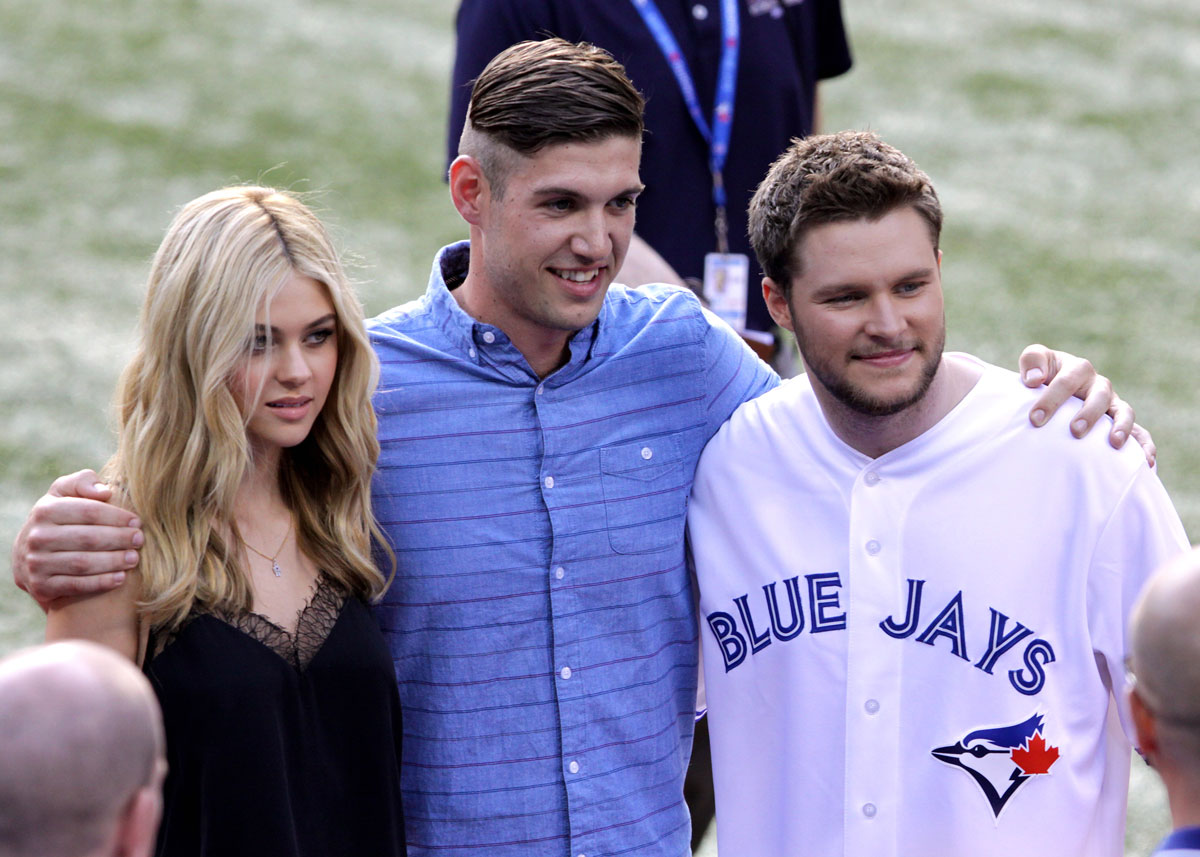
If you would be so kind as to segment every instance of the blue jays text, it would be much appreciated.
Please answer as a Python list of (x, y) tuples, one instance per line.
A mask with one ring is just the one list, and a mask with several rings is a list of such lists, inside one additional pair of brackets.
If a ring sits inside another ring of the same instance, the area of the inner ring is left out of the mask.
[[(841, 575), (832, 572), (806, 575), (802, 579), (799, 575), (763, 585), (763, 596), (751, 607), (749, 593), (733, 598), (736, 612), (714, 611), (705, 617), (722, 651), (726, 673), (775, 642), (784, 643), (801, 635), (806, 629), (813, 634), (847, 629), (847, 617), (840, 604)], [(1028, 696), (1039, 693), (1046, 680), (1045, 667), (1056, 660), (1052, 644), (1038, 637), (1032, 629), (989, 606), (990, 626), (986, 650), (973, 665), (991, 676), (1000, 658), (1024, 643), (1018, 668), (1008, 670), (1008, 680), (1017, 691)], [(922, 603), (924, 580), (908, 579), (905, 611), (902, 616), (889, 616), (878, 624), (883, 632), (896, 639), (914, 638), (915, 642), (933, 646), (943, 637), (947, 640), (950, 654), (971, 662), (967, 647), (966, 622), (961, 589), (930, 618), (930, 608)], [(783, 585), (787, 606), (781, 610), (779, 584)]]

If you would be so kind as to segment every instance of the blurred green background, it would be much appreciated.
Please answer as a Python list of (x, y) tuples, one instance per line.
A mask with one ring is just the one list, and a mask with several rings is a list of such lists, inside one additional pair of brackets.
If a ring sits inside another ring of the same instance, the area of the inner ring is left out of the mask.
[[(0, 340), (0, 540), (6, 550), (28, 508), (56, 474), (103, 463), (112, 445), (108, 405), (118, 371), (129, 355), (148, 261), (175, 208), (223, 184), (257, 180), (310, 193), (349, 257), (371, 314), (422, 292), (435, 248), (464, 234), (441, 182), (454, 5), (448, 0), (0, 0), (0, 308), (11, 332)], [(852, 73), (822, 86), (824, 128), (872, 128), (914, 157), (935, 179), (947, 212), (944, 269), (951, 345), (1011, 367), (1022, 345), (1038, 340), (1091, 358), (1132, 403), (1159, 443), (1161, 473), (1194, 541), (1200, 538), (1200, 444), (1193, 435), (1200, 373), (1200, 304), (1193, 291), (1200, 260), (1200, 13), (1192, 0), (1010, 0), (1003, 5), (983, 0), (842, 0), (857, 63)], [(1136, 763), (1129, 854), (1147, 854), (1167, 822), (1157, 781)], [(0, 653), (38, 639), (40, 614), (5, 576), (0, 583)]]

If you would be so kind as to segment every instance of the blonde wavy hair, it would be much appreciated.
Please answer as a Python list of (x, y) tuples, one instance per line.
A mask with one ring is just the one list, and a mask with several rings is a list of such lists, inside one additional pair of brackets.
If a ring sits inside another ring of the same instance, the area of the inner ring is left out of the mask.
[(365, 332), (362, 308), (346, 277), (326, 230), (316, 216), (294, 196), (268, 187), (239, 186), (211, 192), (185, 205), (174, 219), (154, 258), (141, 316), (138, 349), (122, 376), (117, 391), (118, 451), (105, 467), (105, 477), (140, 516), (145, 539), (139, 563), (142, 589), (139, 614), (152, 628), (177, 627), (192, 610), (242, 612), (252, 608), (252, 592), (242, 552), (229, 544), (238, 534), (233, 512), (237, 491), (252, 462), (245, 420), (230, 387), (230, 378), (248, 361), (257, 311), (296, 273), (324, 284), (337, 315), (337, 368), (331, 391), (306, 440), (282, 453), (279, 478), (282, 495), (295, 514), (298, 547), (333, 579), (361, 598), (376, 598), (388, 584), (374, 558), (385, 555), (394, 568), (394, 560), (370, 508), (370, 484), (379, 452), (375, 415), (369, 399), (378, 379), (378, 363)]

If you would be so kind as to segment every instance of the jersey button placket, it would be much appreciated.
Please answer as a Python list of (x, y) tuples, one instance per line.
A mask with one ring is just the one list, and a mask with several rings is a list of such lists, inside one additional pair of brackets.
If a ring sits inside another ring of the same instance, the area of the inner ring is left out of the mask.
[(845, 853), (887, 853), (894, 838), (896, 820), (879, 799), (899, 788), (893, 769), (898, 765), (899, 725), (893, 702), (903, 645), (882, 632), (876, 622), (853, 622), (853, 617), (865, 614), (887, 616), (898, 609), (896, 600), (903, 592), (895, 580), (904, 578), (898, 565), (902, 554), (897, 504), (906, 485), (903, 479), (885, 478), (876, 462), (866, 462), (851, 491), (849, 541), (851, 547), (847, 581), (849, 625), (848, 649), (860, 653), (847, 664), (847, 692), (859, 702), (846, 711), (847, 765), (845, 785), (846, 809), (844, 828)]

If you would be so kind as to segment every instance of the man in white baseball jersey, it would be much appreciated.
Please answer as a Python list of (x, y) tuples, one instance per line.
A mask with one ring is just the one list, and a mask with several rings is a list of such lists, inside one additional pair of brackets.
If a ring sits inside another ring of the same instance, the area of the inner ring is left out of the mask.
[(1015, 375), (964, 354), (942, 354), (945, 332), (940, 273), (940, 203), (926, 175), (908, 158), (870, 133), (849, 132), (798, 141), (774, 164), (751, 204), (751, 237), (764, 272), (764, 294), (775, 321), (794, 331), (809, 374), (738, 408), (701, 457), (689, 511), (689, 531), (701, 593), (702, 636), (717, 796), (719, 849), (739, 857), (1087, 856), (1122, 854), (1131, 729), (1119, 712), (1128, 611), (1145, 577), (1160, 561), (1187, 546), (1182, 526), (1159, 481), (1137, 450), (1113, 451), (1098, 438), (1075, 442), (1061, 417), (1039, 435), (1026, 418), (1031, 396)]
[(1131, 621), (1131, 669), (1136, 678), (1128, 696), (1140, 751), (1159, 774), (1166, 787), (1174, 829), (1154, 853), (1159, 857), (1200, 857), (1200, 639), (1196, 618), (1200, 613), (1200, 548), (1175, 558), (1155, 574), (1137, 602)]

